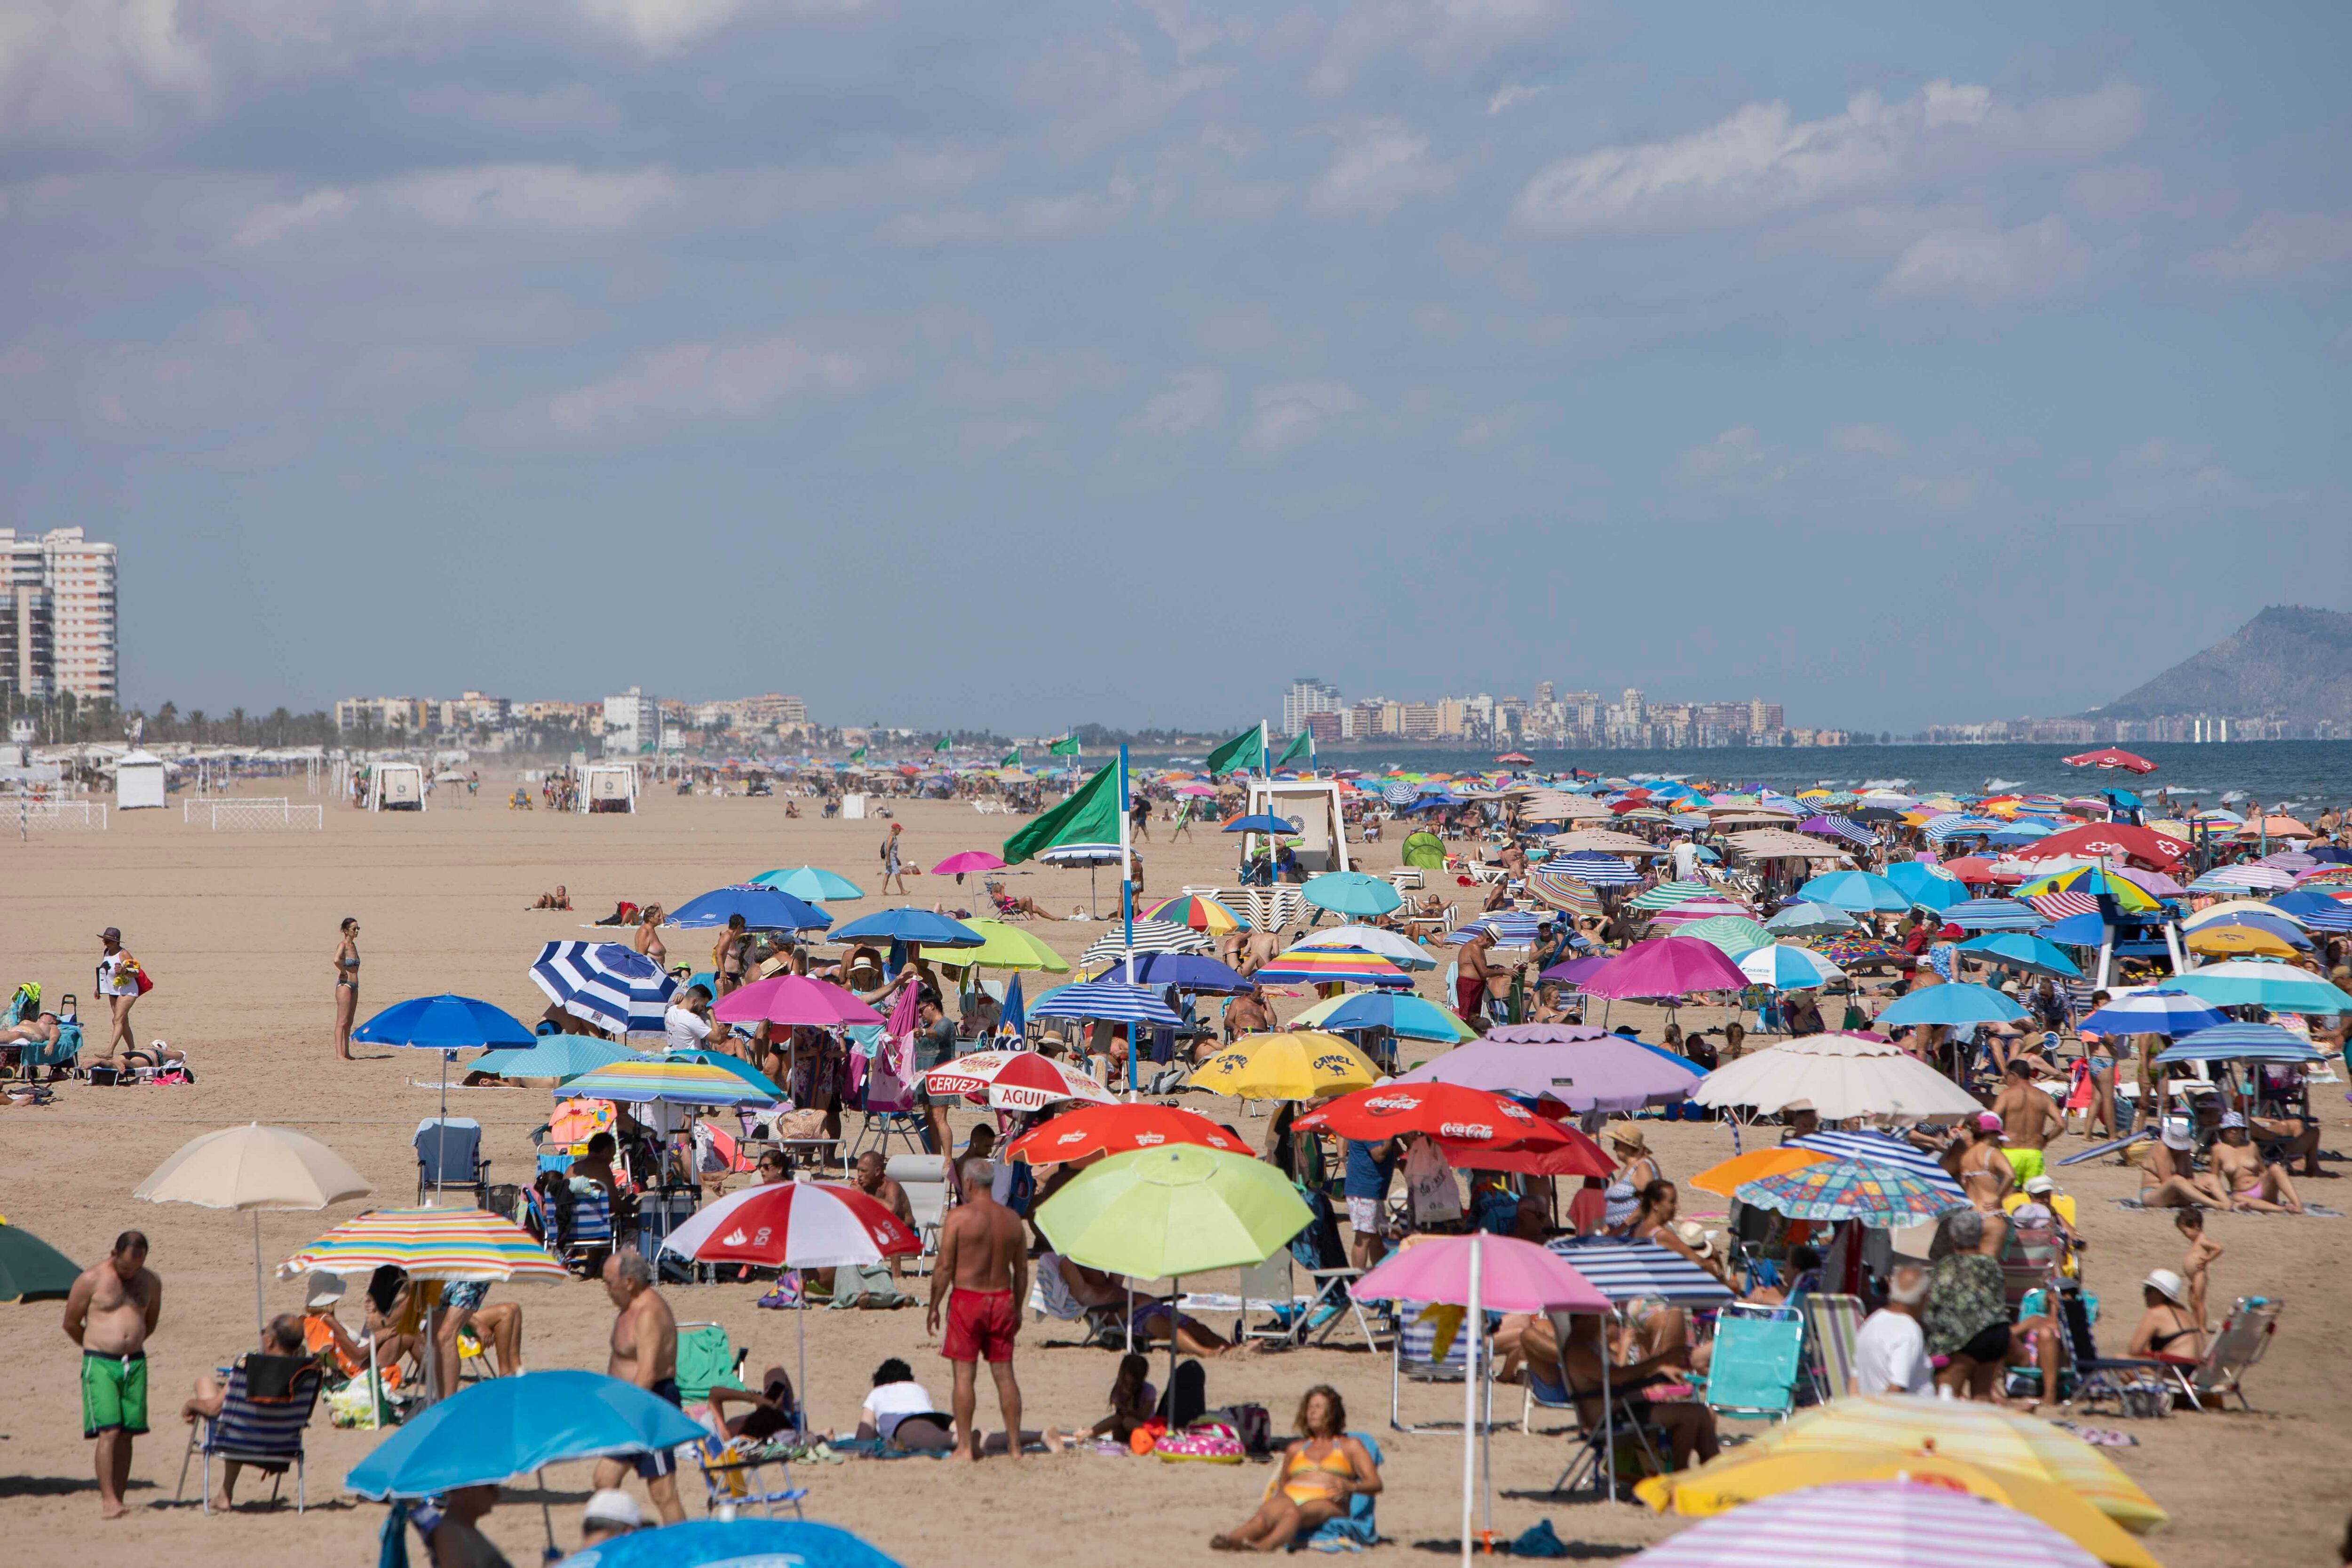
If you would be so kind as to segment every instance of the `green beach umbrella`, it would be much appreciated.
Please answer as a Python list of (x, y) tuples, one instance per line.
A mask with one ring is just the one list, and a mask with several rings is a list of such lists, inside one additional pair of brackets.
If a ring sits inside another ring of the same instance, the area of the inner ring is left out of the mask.
[(1088, 1267), (1142, 1279), (1170, 1278), (1259, 1263), (1279, 1249), (1311, 1221), (1311, 1214), (1286, 1177), (1274, 1166), (1253, 1157), (1192, 1145), (1170, 1145), (1112, 1155), (1087, 1169), (1036, 1210), (1036, 1224), (1059, 1253)]
[(1724, 915), (1691, 921), (1676, 928), (1671, 934), (1707, 942), (1734, 957), (1773, 943), (1773, 935), (1759, 923), (1743, 917)]
[(25, 1229), (0, 1218), (0, 1304), (65, 1300), (82, 1269), (64, 1255)]

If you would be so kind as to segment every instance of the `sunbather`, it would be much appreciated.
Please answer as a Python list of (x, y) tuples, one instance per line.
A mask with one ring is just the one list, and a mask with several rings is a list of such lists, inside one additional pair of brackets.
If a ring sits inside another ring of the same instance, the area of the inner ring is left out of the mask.
[(2260, 1152), (2251, 1147), (2246, 1119), (2233, 1110), (2221, 1117), (2219, 1138), (2212, 1150), (2213, 1174), (2226, 1184), (2231, 1195), (2231, 1206), (2239, 1211), (2300, 1214), (2304, 1210), (2284, 1164), (2265, 1163)]
[(1145, 1347), (1154, 1341), (1166, 1342), (1170, 1336), (1171, 1320), (1178, 1352), (1204, 1358), (1248, 1353), (1253, 1347), (1246, 1342), (1228, 1342), (1190, 1316), (1175, 1311), (1167, 1302), (1149, 1300), (1138, 1302), (1129, 1321), (1136, 1344)]
[(995, 906), (998, 919), (1022, 918), (1052, 919), (1050, 915), (1029, 896), (1013, 896), (1009, 894), (1000, 879), (990, 879), (985, 884), (985, 889)]
[(2170, 1269), (2152, 1269), (2142, 1284), (2144, 1312), (2127, 1345), (2127, 1355), (2137, 1358), (2149, 1358), (2189, 1365), (2201, 1362), (2206, 1345), (2205, 1324), (2189, 1309), (2187, 1289), (2180, 1276)]
[(1281, 1552), (1301, 1534), (1311, 1534), (1328, 1521), (1346, 1515), (1352, 1497), (1378, 1495), (1382, 1485), (1377, 1463), (1360, 1440), (1346, 1433), (1345, 1404), (1336, 1389), (1320, 1384), (1309, 1389), (1301, 1403), (1296, 1421), (1297, 1440), (1289, 1444), (1259, 1510), (1236, 1530), (1211, 1537), (1214, 1551)]
[(2140, 1161), (2141, 1189), (2139, 1201), (2144, 1208), (2198, 1206), (2231, 1208), (2231, 1198), (2212, 1174), (2196, 1172), (2192, 1159), (2193, 1137), (2186, 1128), (2167, 1121), (2157, 1142), (2147, 1147)]
[(951, 1447), (950, 1415), (937, 1410), (931, 1395), (915, 1381), (909, 1364), (895, 1356), (881, 1363), (873, 1375), (871, 1388), (862, 1408), (856, 1436), (863, 1440), (877, 1440), (908, 1451), (943, 1452)]
[[(713, 1417), (719, 1421), (728, 1436), (761, 1440), (798, 1428), (799, 1410), (790, 1376), (781, 1365), (767, 1368), (756, 1391), (715, 1384), (709, 1389), (708, 1402)], [(726, 1408), (731, 1403), (749, 1406), (740, 1414), (729, 1416)]]

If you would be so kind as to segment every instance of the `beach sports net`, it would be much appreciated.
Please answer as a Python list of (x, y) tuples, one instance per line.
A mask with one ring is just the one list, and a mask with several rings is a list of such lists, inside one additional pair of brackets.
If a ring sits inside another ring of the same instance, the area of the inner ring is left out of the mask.
[(22, 798), (0, 805), (0, 832), (14, 826), (21, 838), (37, 832), (62, 831), (106, 831), (109, 826), (109, 808), (102, 803), (81, 801), (57, 802)]
[(295, 805), (286, 797), (264, 798), (217, 798), (194, 799), (184, 802), (184, 820), (215, 830), (280, 831), (312, 831), (323, 829), (323, 808), (317, 805)]

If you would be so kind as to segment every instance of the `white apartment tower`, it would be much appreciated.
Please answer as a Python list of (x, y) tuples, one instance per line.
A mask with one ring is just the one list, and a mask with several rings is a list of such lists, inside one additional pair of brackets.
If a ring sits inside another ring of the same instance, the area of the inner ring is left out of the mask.
[(1296, 678), (1283, 699), (1281, 734), (1293, 735), (1307, 727), (1307, 721), (1309, 715), (1340, 712), (1345, 705), (1339, 689), (1316, 676)]
[(117, 545), (88, 541), (81, 528), (70, 527), (20, 539), (14, 529), (0, 529), (0, 620), (6, 634), (0, 647), (0, 677), (21, 697), (47, 700), (66, 692), (85, 702), (118, 697)]

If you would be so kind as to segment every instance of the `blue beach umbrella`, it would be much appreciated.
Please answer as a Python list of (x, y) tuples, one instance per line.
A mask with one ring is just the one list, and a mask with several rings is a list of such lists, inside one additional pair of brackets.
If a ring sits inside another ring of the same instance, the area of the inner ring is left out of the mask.
[(1849, 914), (1827, 905), (1801, 900), (1780, 910), (1762, 922), (1766, 930), (1776, 935), (1821, 935), (1853, 930), (1857, 923)]
[(1924, 862), (1909, 861), (1889, 865), (1885, 878), (1909, 898), (1913, 905), (1941, 912), (1969, 900), (1969, 889), (1950, 874)]
[(1877, 1017), (1880, 1026), (1969, 1026), (1976, 1024), (2013, 1022), (2028, 1016), (2025, 1010), (1988, 986), (1967, 984), (1944, 984), (1910, 993), (1889, 1005)]
[(584, 1371), (551, 1369), (480, 1381), (440, 1401), (400, 1426), (348, 1474), (346, 1488), (371, 1499), (421, 1498), (471, 1485), (498, 1484), (516, 1475), (556, 1462), (664, 1450), (702, 1438), (703, 1429), (667, 1400), (617, 1378)]
[(1024, 1034), (1027, 1014), (1021, 974), (1015, 971), (1008, 980), (1001, 1012), (1000, 1029), (1017, 1038)]
[[(1219, 994), (1236, 994), (1251, 984), (1223, 963), (1202, 954), (1160, 951), (1139, 952), (1134, 956), (1133, 983), (1139, 985)], [(1126, 980), (1123, 956), (1098, 978)]]
[(1030, 1008), (1032, 1016), (1098, 1019), (1115, 1023), (1131, 1023), (1182, 1026), (1183, 1021), (1150, 988), (1104, 979), (1063, 985), (1042, 995)]
[(2154, 1058), (2159, 1065), (2178, 1062), (2248, 1060), (2275, 1063), (2315, 1062), (2325, 1059), (2325, 1054), (2302, 1037), (2274, 1025), (2229, 1023), (2198, 1031), (2178, 1040)]
[(1255, 833), (1286, 836), (1297, 836), (1301, 830), (1286, 819), (1266, 814), (1256, 814), (1241, 816), (1224, 825), (1223, 831), (1230, 833)]
[(1385, 1029), (1401, 1037), (1452, 1043), (1462, 1039), (1464, 1030), (1458, 1020), (1437, 1005), (1414, 994), (1371, 991), (1350, 994), (1315, 1020), (1314, 1027), (1328, 1032)]
[(961, 948), (984, 946), (986, 938), (961, 922), (945, 915), (911, 907), (898, 907), (866, 915), (831, 932), (833, 942), (877, 941), (901, 942), (926, 947)]
[(1863, 871), (1836, 871), (1811, 879), (1798, 889), (1800, 898), (1853, 912), (1900, 912), (1911, 907), (1912, 900), (1886, 878)]
[(1587, 850), (1557, 855), (1543, 863), (1541, 870), (1567, 876), (1592, 887), (1637, 884), (1642, 877), (1620, 857), (1603, 852)]
[(833, 920), (827, 912), (778, 888), (756, 883), (736, 885), (706, 892), (669, 913), (667, 923), (683, 929), (704, 929), (726, 926), (732, 915), (741, 914), (747, 930), (788, 931), (826, 928)]
[(1970, 899), (1942, 910), (1945, 921), (1969, 931), (2031, 931), (2043, 923), (2043, 917), (2031, 906), (2017, 900), (2005, 897)]
[(635, 1056), (635, 1052), (614, 1043), (585, 1036), (554, 1035), (541, 1037), (530, 1049), (504, 1051), (488, 1061), (485, 1069), (505, 1079), (551, 1078), (560, 1081)]
[(563, 1558), (556, 1568), (901, 1568), (898, 1563), (854, 1534), (831, 1525), (797, 1520), (744, 1519), (727, 1521), (705, 1519), (627, 1533)]
[(2079, 1030), (2107, 1036), (2154, 1034), (2177, 1038), (2226, 1024), (2229, 1017), (2213, 1006), (2182, 990), (2163, 985), (2113, 995), (2112, 999), (2080, 1020)]
[(1957, 945), (1958, 954), (2028, 973), (2063, 978), (2080, 978), (2082, 971), (2054, 943), (2021, 931), (1986, 933)]
[(1301, 889), (1306, 902), (1339, 914), (1368, 918), (1385, 914), (1400, 907), (1404, 900), (1392, 884), (1383, 879), (1359, 872), (1335, 872), (1309, 879)]
[(751, 879), (751, 884), (772, 887), (810, 903), (857, 900), (865, 896), (858, 884), (847, 878), (827, 869), (804, 865), (800, 868), (771, 869)]
[(1822, 955), (1804, 948), (1777, 943), (1750, 950), (1735, 960), (1741, 971), (1757, 983), (1780, 991), (1816, 988), (1844, 976), (1844, 972)]
[(620, 943), (559, 941), (546, 943), (530, 970), (530, 977), (557, 1006), (614, 1034), (659, 1033), (665, 1029), (665, 1013), (678, 984), (646, 957)]
[(411, 998), (380, 1011), (353, 1031), (353, 1040), (369, 1044), (447, 1051), (464, 1048), (529, 1047), (536, 1040), (531, 1031), (507, 1011), (487, 1002), (453, 994)]

